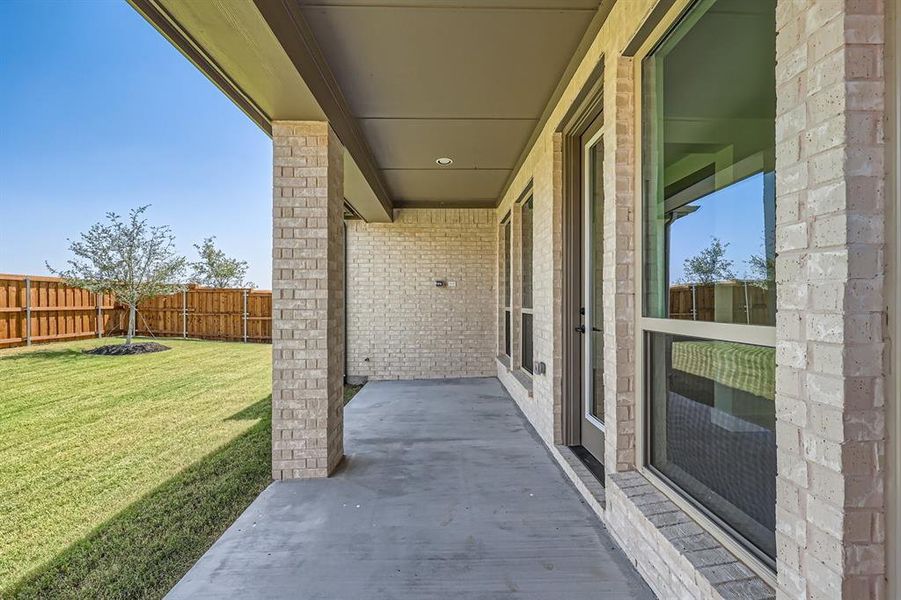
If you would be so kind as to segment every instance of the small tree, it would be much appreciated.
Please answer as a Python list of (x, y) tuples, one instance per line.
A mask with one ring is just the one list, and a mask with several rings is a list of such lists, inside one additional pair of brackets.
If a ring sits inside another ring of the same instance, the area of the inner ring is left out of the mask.
[(68, 268), (59, 271), (46, 264), (51, 273), (61, 277), (70, 285), (87, 289), (98, 294), (111, 293), (130, 310), (125, 344), (131, 344), (135, 330), (137, 305), (143, 300), (159, 295), (174, 293), (182, 288), (180, 282), (184, 273), (186, 259), (175, 254), (174, 237), (168, 226), (149, 226), (143, 215), (150, 206), (141, 206), (130, 211), (127, 220), (112, 212), (106, 214), (107, 221), (94, 224), (76, 241), (70, 241), (70, 250), (76, 257), (67, 261)]
[(763, 255), (752, 255), (746, 262), (748, 266), (748, 277), (755, 285), (764, 289), (768, 289), (770, 285), (775, 279), (775, 261)]
[(244, 286), (249, 287), (254, 287), (253, 282), (243, 282), (248, 269), (248, 262), (226, 256), (223, 251), (215, 247), (214, 242), (215, 237), (208, 237), (200, 244), (193, 244), (199, 255), (199, 260), (190, 264), (193, 270), (192, 280), (200, 285), (221, 288)]
[(723, 280), (736, 278), (732, 269), (733, 261), (726, 259), (725, 255), (729, 244), (721, 242), (720, 238), (712, 237), (710, 245), (695, 256), (685, 260), (683, 267), (685, 280), (690, 283), (708, 284)]

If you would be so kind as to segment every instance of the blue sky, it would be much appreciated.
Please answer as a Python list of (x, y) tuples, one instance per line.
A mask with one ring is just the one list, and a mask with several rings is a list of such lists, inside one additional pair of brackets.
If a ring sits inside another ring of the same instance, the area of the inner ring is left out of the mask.
[(271, 148), (269, 138), (124, 1), (104, 0), (65, 2), (41, 0), (5, 0), (0, 3), (0, 229), (0, 273), (45, 274), (44, 260), (61, 266), (68, 255), (68, 241), (112, 210), (123, 214), (136, 205), (151, 204), (149, 216), (153, 223), (171, 225), (181, 253), (194, 258), (192, 244), (212, 235), (226, 252), (251, 263), (248, 278), (264, 289), (271, 286)]
[(764, 256), (764, 175), (759, 173), (710, 194), (692, 203), (700, 208), (694, 212), (675, 221), (670, 229), (670, 282), (678, 282), (683, 276), (685, 259), (695, 256), (710, 245), (713, 237), (717, 237), (723, 242), (728, 244), (726, 258), (733, 261), (732, 270), (739, 278), (747, 275), (748, 267), (747, 260), (753, 255)]

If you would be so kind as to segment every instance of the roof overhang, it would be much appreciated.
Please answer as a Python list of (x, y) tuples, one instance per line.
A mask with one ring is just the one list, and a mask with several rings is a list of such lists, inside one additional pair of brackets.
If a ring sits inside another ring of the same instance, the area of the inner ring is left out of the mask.
[[(501, 200), (616, 0), (200, 0), (128, 0), (131, 4), (266, 132), (270, 133), (273, 120), (327, 120), (345, 147), (345, 199), (355, 213), (368, 221), (390, 221), (394, 207), (495, 207)], [(453, 157), (452, 165), (441, 164), (440, 157)]]
[(271, 136), (271, 123), (278, 120), (329, 121), (345, 148), (345, 200), (363, 219), (373, 222), (391, 222), (393, 205), (363, 138), (359, 133), (339, 123), (320, 103), (308, 82), (302, 77), (259, 11), (251, 0), (232, 0), (228, 2), (185, 2), (181, 0), (129, 0), (130, 4), (179, 50), (265, 132)]

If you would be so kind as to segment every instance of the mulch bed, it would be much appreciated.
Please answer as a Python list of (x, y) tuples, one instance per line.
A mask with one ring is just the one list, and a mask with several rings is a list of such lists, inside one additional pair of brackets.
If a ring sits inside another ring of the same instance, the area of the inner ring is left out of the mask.
[(115, 356), (143, 354), (158, 352), (169, 350), (171, 348), (155, 342), (141, 342), (143, 343), (121, 344), (108, 345), (84, 351), (85, 354), (110, 356)]

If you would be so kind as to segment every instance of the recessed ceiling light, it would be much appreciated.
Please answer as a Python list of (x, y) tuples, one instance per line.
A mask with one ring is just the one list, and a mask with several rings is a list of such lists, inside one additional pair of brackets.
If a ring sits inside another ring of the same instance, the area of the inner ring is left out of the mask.
[(436, 163), (441, 166), (448, 166), (450, 165), (454, 162), (452, 158), (447, 157), (443, 157), (436, 159)]

